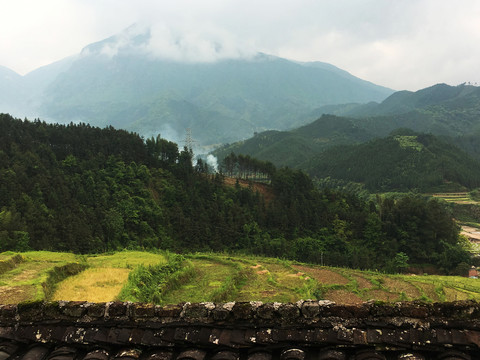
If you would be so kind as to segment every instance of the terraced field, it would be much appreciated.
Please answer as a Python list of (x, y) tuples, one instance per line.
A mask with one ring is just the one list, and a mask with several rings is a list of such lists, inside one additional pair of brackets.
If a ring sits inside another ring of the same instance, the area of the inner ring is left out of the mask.
[(450, 202), (458, 204), (478, 204), (478, 201), (473, 200), (470, 196), (468, 192), (460, 192), (456, 193), (440, 193), (432, 194), (433, 197), (438, 199), (442, 199), (448, 202)]
[[(28, 252), (23, 253), (14, 267), (0, 274), (0, 303), (17, 303), (30, 300), (40, 300), (44, 298), (43, 284), (47, 281), (48, 272), (54, 268), (75, 261), (76, 256), (72, 254), (66, 254), (47, 252)], [(16, 256), (12, 253), (3, 253), (0, 259), (4, 263)]]
[[(236, 301), (293, 302), (302, 299), (327, 299), (340, 303), (353, 304), (371, 300), (392, 302), (416, 300), (431, 301), (450, 301), (468, 299), (480, 299), (480, 280), (460, 277), (389, 275), (373, 272), (339, 268), (324, 267), (290, 262), (276, 259), (249, 257), (231, 257), (226, 255), (206, 254), (186, 255), (185, 263), (193, 267), (191, 274), (162, 295), (161, 304), (185, 302), (222, 301)], [(46, 299), (46, 287), (52, 286), (50, 300), (85, 300), (94, 302), (120, 300), (119, 293), (128, 280), (129, 273), (139, 265), (168, 265), (168, 254), (155, 254), (143, 252), (124, 251), (118, 253), (93, 256), (79, 256), (65, 253), (31, 252), (19, 254), (9, 253), (0, 254), (0, 303), (16, 303), (24, 301)], [(64, 267), (68, 264), (84, 264), (85, 270), (56, 282), (51, 281), (53, 270)]]

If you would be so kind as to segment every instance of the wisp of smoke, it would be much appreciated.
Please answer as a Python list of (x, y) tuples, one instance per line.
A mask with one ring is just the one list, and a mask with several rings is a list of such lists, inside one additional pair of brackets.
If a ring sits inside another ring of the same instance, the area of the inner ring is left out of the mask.
[(209, 154), (206, 159), (207, 164), (214, 169), (215, 172), (218, 172), (218, 159), (213, 155)]

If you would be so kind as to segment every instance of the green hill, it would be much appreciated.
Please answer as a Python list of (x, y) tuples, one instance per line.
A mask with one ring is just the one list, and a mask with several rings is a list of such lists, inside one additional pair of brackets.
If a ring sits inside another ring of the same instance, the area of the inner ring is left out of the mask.
[(388, 191), (408, 191), (414, 189), (426, 192), (470, 189), (480, 186), (480, 164), (458, 148), (443, 141), (432, 135), (410, 133), (406, 132), (380, 139), (375, 139), (363, 144), (354, 145), (331, 148), (311, 158), (300, 166), (313, 176), (320, 177), (330, 177), (364, 184), (369, 190), (377, 192)]
[(123, 52), (111, 60), (91, 50), (88, 56), (75, 61), (70, 69), (57, 78), (47, 89), (41, 107), (43, 114), (58, 121), (68, 121), (73, 118), (88, 122), (98, 126), (111, 125), (128, 129), (146, 135), (170, 131), (179, 139), (183, 138), (185, 128), (191, 128), (197, 140), (203, 144), (217, 144), (251, 136), (255, 131), (273, 128), (279, 129), (291, 127), (292, 122), (319, 105), (349, 101), (367, 101), (384, 98), (390, 91), (358, 79), (331, 66), (311, 66), (261, 54), (250, 60), (224, 60), (214, 63), (184, 63), (159, 60)]
[(335, 145), (346, 145), (363, 142), (372, 138), (374, 136), (354, 123), (352, 119), (339, 117), (330, 115), (324, 115), (312, 123), (290, 131), (268, 131), (257, 134), (252, 138), (221, 147), (212, 153), (222, 159), (232, 152), (240, 154), (245, 154), (260, 159), (269, 161), (273, 163), (277, 166), (288, 166), (294, 168), (298, 168), (300, 164), (307, 160), (313, 155)]
[[(452, 139), (439, 138), (433, 135), (419, 134), (409, 130), (398, 130), (388, 137), (373, 139), (374, 135), (363, 128), (353, 119), (324, 115), (313, 123), (297, 129), (286, 132), (273, 131), (261, 133), (248, 140), (219, 148), (213, 153), (221, 159), (231, 153), (246, 154), (253, 157), (272, 162), (277, 166), (287, 166), (305, 171), (313, 177), (324, 178), (328, 177), (365, 184), (368, 189), (375, 192), (390, 191), (407, 191), (415, 189), (428, 192), (471, 189), (480, 186), (480, 165), (477, 160), (452, 143)], [(475, 137), (471, 135), (470, 142), (464, 142), (463, 149), (470, 145), (472, 153), (477, 149)]]

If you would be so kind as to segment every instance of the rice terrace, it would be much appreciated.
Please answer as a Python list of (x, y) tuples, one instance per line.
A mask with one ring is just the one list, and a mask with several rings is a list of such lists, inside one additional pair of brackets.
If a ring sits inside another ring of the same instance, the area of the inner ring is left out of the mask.
[[(243, 257), (206, 253), (180, 256), (161, 252), (157, 253), (126, 251), (100, 255), (79, 255), (41, 251), (21, 253), (6, 252), (1, 254), (0, 303), (7, 304), (44, 300), (54, 300), (104, 302), (119, 300), (154, 302), (165, 305), (183, 302), (215, 302), (238, 301), (295, 302), (301, 299), (330, 300), (340, 304), (358, 304), (371, 300), (389, 302), (420, 300), (426, 302), (437, 302), (476, 299), (480, 299), (480, 284), (478, 280), (455, 276), (416, 275), (397, 275), (368, 271), (303, 264), (296, 262), (276, 259), (247, 256)], [(153, 287), (164, 287), (161, 294), (152, 294), (148, 280), (141, 277), (141, 269), (149, 269), (148, 277), (158, 276)], [(180, 264), (171, 270), (173, 262)]]

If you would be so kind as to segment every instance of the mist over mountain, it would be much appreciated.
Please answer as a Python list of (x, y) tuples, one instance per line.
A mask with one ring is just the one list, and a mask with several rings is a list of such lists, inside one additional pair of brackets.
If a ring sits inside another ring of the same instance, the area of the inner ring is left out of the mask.
[(197, 35), (193, 32), (180, 32), (160, 26), (145, 27), (134, 26), (117, 35), (85, 47), (79, 55), (42, 68), (22, 77), (11, 74), (11, 85), (5, 85), (10, 89), (16, 87), (13, 98), (0, 88), (0, 104), (8, 111), (12, 109), (36, 114), (43, 119), (62, 123), (85, 122), (101, 127), (111, 125), (149, 136), (160, 133), (165, 137), (178, 141), (184, 138), (186, 128), (191, 128), (194, 139), (200, 144), (218, 144), (250, 137), (255, 132), (271, 129), (286, 129), (305, 124), (306, 115), (325, 104), (360, 103), (383, 100), (394, 91), (360, 79), (332, 65), (318, 62), (306, 63), (292, 61), (256, 52), (224, 34), (214, 32)]

